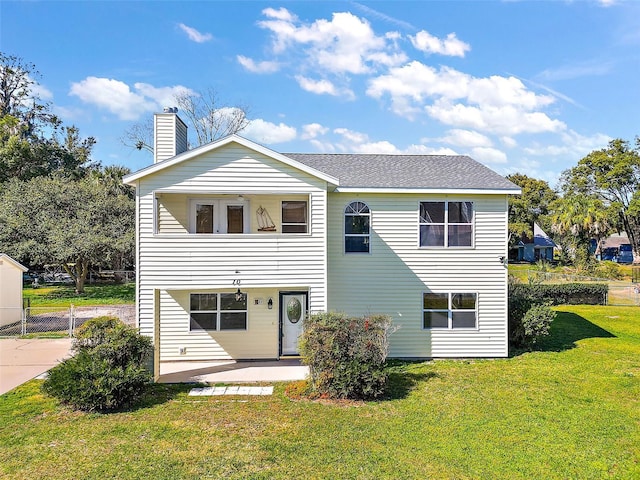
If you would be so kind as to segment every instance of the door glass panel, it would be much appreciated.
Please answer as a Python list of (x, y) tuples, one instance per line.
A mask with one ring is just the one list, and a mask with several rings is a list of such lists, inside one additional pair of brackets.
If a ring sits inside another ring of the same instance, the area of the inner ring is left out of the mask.
[(290, 322), (295, 324), (301, 319), (302, 313), (302, 306), (300, 301), (296, 298), (292, 298), (287, 305), (287, 316)]
[(227, 205), (227, 233), (243, 233), (243, 227), (244, 223), (243, 216), (243, 211), (244, 209), (242, 205)]
[(196, 233), (214, 233), (213, 229), (214, 221), (214, 206), (211, 204), (196, 204)]

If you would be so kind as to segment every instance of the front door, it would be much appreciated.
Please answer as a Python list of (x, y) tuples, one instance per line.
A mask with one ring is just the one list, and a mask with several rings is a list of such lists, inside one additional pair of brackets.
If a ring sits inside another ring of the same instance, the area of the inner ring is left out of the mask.
[(307, 292), (293, 292), (289, 293), (280, 293), (280, 309), (282, 336), (281, 355), (296, 355), (299, 353), (298, 348), (298, 341), (303, 329), (303, 321), (307, 311)]

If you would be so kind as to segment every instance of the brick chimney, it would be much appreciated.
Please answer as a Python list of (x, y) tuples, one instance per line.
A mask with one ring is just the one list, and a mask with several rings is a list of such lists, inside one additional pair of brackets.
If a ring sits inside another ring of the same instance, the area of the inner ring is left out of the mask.
[(184, 152), (188, 150), (187, 143), (187, 125), (177, 116), (178, 107), (165, 107), (163, 113), (158, 113), (154, 114), (154, 163), (162, 161)]

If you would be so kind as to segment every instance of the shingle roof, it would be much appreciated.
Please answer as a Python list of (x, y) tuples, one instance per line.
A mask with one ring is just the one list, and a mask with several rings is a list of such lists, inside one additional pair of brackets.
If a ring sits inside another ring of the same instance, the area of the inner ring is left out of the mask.
[(314, 169), (339, 179), (340, 187), (367, 188), (440, 189), (518, 190), (519, 187), (485, 166), (467, 156), (447, 155), (394, 155), (372, 154), (322, 154), (284, 153), (283, 155)]

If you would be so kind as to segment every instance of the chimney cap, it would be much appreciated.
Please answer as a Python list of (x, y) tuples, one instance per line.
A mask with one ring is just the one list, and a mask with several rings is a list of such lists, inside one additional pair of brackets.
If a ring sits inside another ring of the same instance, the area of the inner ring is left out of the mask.
[(163, 112), (166, 113), (172, 113), (176, 114), (178, 112), (178, 108), (176, 107), (164, 107)]

